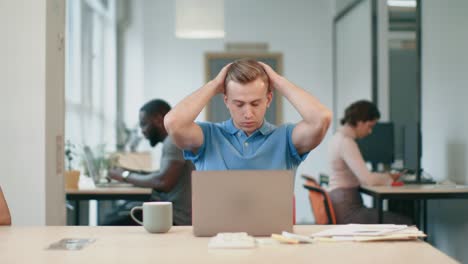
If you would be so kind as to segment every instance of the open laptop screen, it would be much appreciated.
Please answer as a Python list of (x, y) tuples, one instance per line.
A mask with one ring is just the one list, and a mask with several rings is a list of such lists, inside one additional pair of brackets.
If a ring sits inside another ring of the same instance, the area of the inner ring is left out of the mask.
[(280, 170), (230, 170), (226, 171), (192, 171), (192, 221), (195, 236), (212, 236), (222, 232), (246, 232), (250, 235), (259, 236), (269, 236), (273, 233), (280, 233), (284, 231), (292, 232), (293, 220), (293, 188), (294, 176), (292, 171)]

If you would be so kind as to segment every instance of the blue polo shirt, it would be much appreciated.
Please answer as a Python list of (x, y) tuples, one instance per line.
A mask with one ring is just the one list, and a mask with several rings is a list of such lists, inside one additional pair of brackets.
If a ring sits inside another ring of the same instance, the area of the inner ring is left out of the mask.
[(292, 142), (292, 132), (295, 125), (291, 124), (287, 124), (277, 127), (265, 121), (261, 127), (249, 136), (239, 129), (234, 126), (232, 119), (220, 123), (198, 122), (197, 124), (202, 128), (204, 136), (204, 142), (196, 154), (188, 150), (184, 150), (184, 158), (192, 161), (197, 170), (273, 170), (295, 170), (300, 163), (307, 157), (308, 152), (300, 156)]

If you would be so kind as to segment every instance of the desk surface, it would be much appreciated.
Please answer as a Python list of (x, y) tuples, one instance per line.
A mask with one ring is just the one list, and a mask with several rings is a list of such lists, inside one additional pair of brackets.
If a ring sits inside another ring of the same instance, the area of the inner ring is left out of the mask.
[(122, 187), (98, 187), (94, 189), (66, 189), (66, 200), (73, 202), (75, 209), (74, 224), (79, 225), (81, 218), (80, 201), (86, 202), (92, 200), (102, 201), (121, 200), (148, 201), (151, 199), (152, 188), (145, 188), (124, 186)]
[[(74, 227), (68, 226), (14, 227), (0, 227), (0, 254), (2, 263), (108, 263), (112, 264), (123, 263), (239, 263), (384, 263), (455, 263), (455, 261), (423, 241), (389, 242), (318, 242), (311, 244), (289, 245), (266, 245), (251, 249), (223, 250), (208, 249), (207, 245), (210, 238), (197, 238), (193, 236), (191, 227), (174, 227), (166, 234), (149, 234), (141, 227), (94, 227), (82, 226)], [(94, 243), (79, 251), (57, 251), (45, 250), (48, 245), (64, 238), (96, 238)], [(295, 232), (301, 234), (309, 234), (331, 227), (323, 226), (295, 226)]]
[(150, 195), (152, 191), (152, 189), (151, 188), (147, 188), (133, 187), (126, 186), (124, 187), (99, 187), (92, 189), (66, 189), (66, 194), (69, 195), (96, 195), (117, 194), (146, 194)]
[(361, 190), (381, 194), (418, 194), (422, 193), (437, 194), (468, 194), (468, 185), (448, 185), (426, 184), (405, 184), (407, 185), (394, 187), (390, 186), (361, 186)]

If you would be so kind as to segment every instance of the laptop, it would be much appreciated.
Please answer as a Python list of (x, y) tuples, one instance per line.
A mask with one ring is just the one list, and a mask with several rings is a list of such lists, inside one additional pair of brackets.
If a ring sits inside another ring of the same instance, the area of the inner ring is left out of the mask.
[(90, 147), (85, 145), (83, 149), (85, 161), (89, 176), (95, 182), (97, 182), (99, 178), (99, 173), (95, 165), (95, 160), (94, 155)]
[(121, 188), (134, 186), (135, 185), (129, 183), (123, 182), (114, 181), (114, 180), (107, 182), (100, 182), (101, 178), (100, 179), (100, 174), (95, 164), (95, 158), (93, 153), (90, 147), (88, 146), (84, 146), (83, 150), (84, 154), (84, 157), (89, 176), (93, 181), (94, 182), (96, 187), (123, 187)]
[(274, 233), (279, 234), (283, 231), (293, 232), (293, 206), (294, 176), (293, 171), (281, 170), (229, 170), (225, 171), (192, 171), (192, 221), (194, 236), (212, 236), (224, 232), (245, 232), (253, 236), (269, 236)]

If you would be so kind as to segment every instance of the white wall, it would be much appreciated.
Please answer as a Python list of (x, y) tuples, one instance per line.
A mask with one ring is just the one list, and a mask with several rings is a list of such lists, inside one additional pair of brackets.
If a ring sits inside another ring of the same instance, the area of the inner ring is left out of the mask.
[[(269, 44), (271, 52), (282, 52), (284, 61), (283, 66), (285, 76), (317, 97), (331, 109), (332, 101), (331, 29), (333, 8), (332, 3), (326, 0), (315, 1), (301, 0), (290, 1), (274, 0), (249, 1), (245, 0), (225, 1), (225, 23), (226, 35), (225, 39), (209, 40), (183, 40), (175, 38), (175, 4), (172, 0), (152, 1), (146, 0), (144, 4), (144, 52), (145, 56), (144, 71), (145, 98), (163, 97), (173, 105), (189, 94), (203, 85), (205, 81), (204, 52), (223, 52), (225, 42), (260, 42)], [(326, 141), (310, 154), (308, 160), (298, 169), (298, 176), (302, 171), (314, 175), (326, 170)], [(306, 194), (302, 187), (303, 182), (299, 177), (296, 183), (297, 217), (298, 222), (309, 222), (313, 220)], [(283, 119), (287, 122), (297, 122), (301, 117), (288, 102), (283, 101)], [(199, 119), (204, 120), (203, 112)]]
[(140, 2), (136, 1), (120, 0), (119, 3), (125, 8), (123, 17), (119, 21), (119, 30), (122, 35), (119, 40), (119, 45), (121, 45), (122, 55), (122, 70), (120, 76), (123, 83), (124, 99), (123, 105), (124, 109), (123, 115), (126, 125), (132, 127), (138, 124), (138, 112), (144, 101), (144, 44), (143, 40), (144, 35), (143, 10), (144, 6)]
[(334, 6), (335, 14), (339, 14), (337, 13), (341, 12), (351, 4), (357, 0), (336, 0), (334, 1), (333, 2)]
[(373, 65), (372, 60), (372, 34), (371, 18), (372, 6), (370, 0), (367, 0), (360, 3), (338, 20), (335, 24), (336, 51), (334, 60), (336, 64), (335, 87), (335, 109), (334, 130), (339, 126), (339, 121), (343, 116), (346, 108), (355, 101), (365, 99), (372, 100), (372, 69)]
[(0, 181), (10, 207), (14, 225), (40, 225), (49, 224), (56, 225), (65, 223), (65, 202), (62, 173), (63, 169), (63, 107), (63, 92), (64, 78), (63, 47), (59, 37), (64, 35), (64, 2), (57, 0), (38, 0), (7, 1), (1, 0), (0, 5), (0, 24), (2, 35), (0, 43), (0, 77), (2, 83), (0, 87), (0, 122), (2, 126), (0, 137), (1, 144), (0, 151)]
[[(423, 154), (421, 166), (437, 180), (443, 180), (448, 179), (457, 183), (468, 184), (468, 116), (466, 115), (468, 94), (468, 51), (468, 36), (467, 32), (468, 24), (468, 2), (464, 0), (456, 0), (446, 1), (431, 0), (422, 2), (422, 126)], [(429, 231), (431, 235), (430, 240), (438, 248), (462, 262), (468, 263), (468, 252), (466, 248), (466, 237), (468, 233), (468, 213), (466, 200), (446, 200), (444, 201), (430, 201), (429, 206)]]
[(378, 99), (377, 97), (378, 108), (381, 114), (380, 121), (389, 121), (390, 117), (390, 101), (389, 78), (389, 52), (388, 41), (389, 27), (388, 18), (389, 20), (388, 11), (388, 7), (386, 1), (376, 1), (377, 3), (376, 10), (377, 8), (377, 53), (378, 58), (377, 65), (378, 63), (377, 75)]
[[(386, 1), (380, 1), (366, 0), (360, 2), (355, 6), (335, 23), (336, 51), (334, 59), (336, 63), (335, 92), (335, 119), (333, 124), (336, 129), (339, 125), (339, 120), (348, 106), (355, 101), (363, 99), (373, 100), (373, 53), (372, 49), (374, 36), (377, 40), (376, 47), (377, 59), (377, 102), (381, 115), (381, 121), (388, 121), (389, 117), (389, 109), (388, 48), (388, 10)], [(373, 36), (372, 18), (373, 8), (373, 2), (376, 2), (377, 22), (377, 35)], [(346, 8), (345, 4), (352, 4), (352, 1), (335, 1), (337, 12)]]

